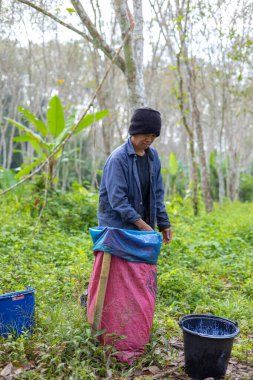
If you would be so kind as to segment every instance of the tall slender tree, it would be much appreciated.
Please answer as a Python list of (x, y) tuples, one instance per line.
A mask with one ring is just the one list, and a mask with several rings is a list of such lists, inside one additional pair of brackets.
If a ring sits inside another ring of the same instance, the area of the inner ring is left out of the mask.
[(190, 58), (188, 52), (186, 41), (187, 37), (187, 27), (183, 28), (182, 20), (185, 19), (186, 21), (185, 25), (187, 25), (187, 21), (189, 17), (190, 0), (183, 0), (180, 4), (180, 0), (176, 0), (176, 21), (179, 33), (180, 44), (183, 61), (185, 66), (188, 77), (188, 87), (191, 101), (192, 111), (192, 115), (193, 121), (195, 125), (198, 145), (200, 165), (201, 171), (201, 178), (203, 195), (205, 203), (205, 207), (207, 212), (211, 212), (213, 208), (213, 201), (211, 196), (211, 192), (207, 167), (206, 156), (205, 152), (203, 130), (201, 120), (201, 114), (199, 109), (197, 100), (196, 77), (196, 63), (194, 57)]

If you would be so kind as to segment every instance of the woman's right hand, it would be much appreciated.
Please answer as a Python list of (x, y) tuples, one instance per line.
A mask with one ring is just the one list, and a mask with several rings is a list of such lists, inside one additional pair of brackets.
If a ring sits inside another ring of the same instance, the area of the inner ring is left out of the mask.
[(153, 229), (145, 222), (143, 221), (145, 220), (140, 219), (134, 222), (134, 223), (138, 228), (139, 230), (144, 231), (153, 231)]

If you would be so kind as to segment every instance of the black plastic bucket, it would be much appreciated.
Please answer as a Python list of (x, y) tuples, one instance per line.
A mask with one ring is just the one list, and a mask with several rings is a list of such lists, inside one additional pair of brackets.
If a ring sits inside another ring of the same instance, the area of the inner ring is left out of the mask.
[(181, 318), (179, 324), (183, 331), (184, 341), (185, 367), (185, 372), (195, 380), (202, 380), (208, 377), (219, 379), (225, 376), (232, 348), (234, 337), (238, 335), (239, 331), (237, 323), (227, 319), (211, 315), (203, 315), (191, 314)]

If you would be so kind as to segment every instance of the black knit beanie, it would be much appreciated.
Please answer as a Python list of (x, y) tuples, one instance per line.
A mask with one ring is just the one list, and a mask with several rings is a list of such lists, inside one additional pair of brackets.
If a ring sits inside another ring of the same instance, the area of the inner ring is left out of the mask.
[(129, 134), (131, 135), (142, 134), (154, 134), (158, 137), (160, 135), (161, 127), (161, 116), (159, 112), (151, 108), (145, 107), (141, 108), (139, 108), (135, 110), (131, 119), (129, 130)]

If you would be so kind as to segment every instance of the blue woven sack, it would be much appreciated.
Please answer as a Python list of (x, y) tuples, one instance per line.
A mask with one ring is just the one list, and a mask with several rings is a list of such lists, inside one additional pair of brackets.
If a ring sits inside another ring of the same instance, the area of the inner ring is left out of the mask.
[(128, 261), (153, 264), (156, 264), (159, 256), (162, 239), (160, 234), (154, 231), (147, 231), (129, 230), (110, 227), (94, 227), (89, 229), (93, 242), (93, 250), (107, 252), (112, 255), (117, 256)]

